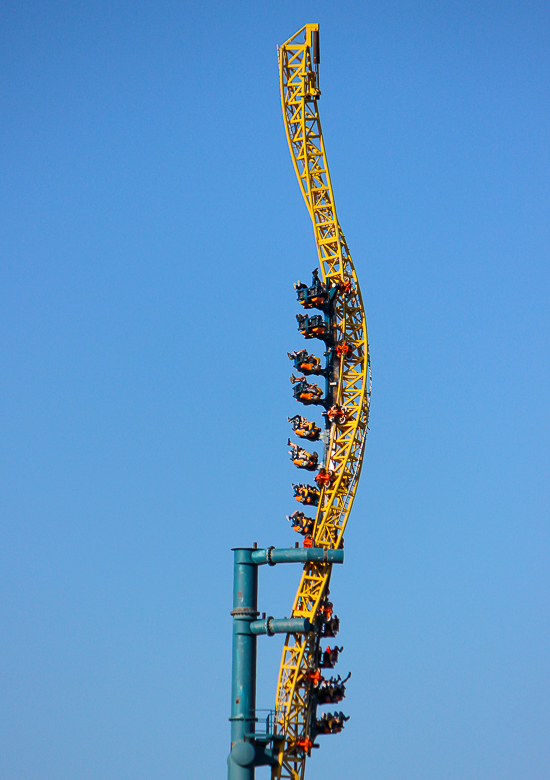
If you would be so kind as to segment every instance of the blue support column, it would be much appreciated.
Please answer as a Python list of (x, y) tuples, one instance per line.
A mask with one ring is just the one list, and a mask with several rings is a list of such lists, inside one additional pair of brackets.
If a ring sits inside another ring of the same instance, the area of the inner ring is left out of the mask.
[(258, 568), (252, 561), (252, 548), (236, 548), (234, 555), (233, 635), (232, 678), (231, 731), (231, 751), (228, 761), (229, 768), (228, 775), (229, 780), (254, 780), (254, 771), (255, 747), (252, 741), (245, 741), (245, 734), (251, 734), (255, 731), (256, 659), (256, 635), (251, 632), (249, 624), (257, 618)]
[(279, 548), (271, 547), (266, 549), (253, 549), (251, 556), (251, 561), (259, 565), (268, 564), (272, 566), (278, 563), (304, 563), (308, 562), (327, 563), (336, 563), (341, 564), (344, 560), (344, 549), (308, 548)]
[(264, 634), (271, 636), (277, 633), (308, 633), (316, 628), (306, 618), (292, 618), (276, 619), (272, 617), (257, 620), (258, 576), (258, 567), (265, 564), (272, 566), (278, 563), (302, 563), (313, 562), (330, 564), (343, 562), (343, 549), (336, 550), (320, 548), (270, 548), (265, 549), (249, 548), (235, 548), (234, 556), (233, 633), (231, 727), (231, 750), (228, 760), (228, 780), (254, 780), (255, 766), (278, 764), (273, 748), (268, 746), (274, 737), (265, 735), (256, 735), (256, 667), (257, 635)]

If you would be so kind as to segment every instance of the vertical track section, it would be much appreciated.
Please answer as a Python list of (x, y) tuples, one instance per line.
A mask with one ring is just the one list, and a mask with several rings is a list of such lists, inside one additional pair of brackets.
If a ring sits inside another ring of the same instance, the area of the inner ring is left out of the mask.
[[(314, 547), (337, 548), (343, 545), (343, 535), (348, 520), (360, 475), (368, 424), (371, 386), (370, 363), (367, 331), (362, 297), (349, 250), (337, 217), (318, 110), (319, 89), (318, 68), (313, 63), (313, 40), (318, 41), (319, 25), (309, 23), (278, 49), (282, 108), (288, 144), (301, 191), (312, 221), (320, 268), (324, 283), (341, 285), (332, 310), (332, 325), (336, 345), (347, 345), (336, 361), (334, 403), (345, 408), (345, 422), (331, 425), (324, 467), (333, 473), (333, 481), (321, 493), (313, 534)], [(304, 675), (306, 669), (318, 666), (319, 636), (313, 631), (310, 635), (290, 634), (286, 636), (279, 674), (276, 698), (277, 726), (280, 747), (279, 765), (272, 770), (272, 780), (300, 780), (304, 779), (306, 760), (311, 750), (312, 707)], [(292, 608), (292, 617), (306, 617), (315, 624), (320, 603), (328, 589), (331, 573), (330, 564), (306, 564)]]

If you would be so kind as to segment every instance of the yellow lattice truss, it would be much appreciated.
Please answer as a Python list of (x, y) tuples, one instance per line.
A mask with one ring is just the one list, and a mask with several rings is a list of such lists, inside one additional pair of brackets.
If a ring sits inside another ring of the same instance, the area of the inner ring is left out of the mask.
[[(335, 473), (330, 488), (324, 488), (320, 498), (313, 535), (315, 547), (337, 548), (343, 544), (343, 536), (358, 483), (367, 431), (370, 396), (370, 365), (366, 324), (361, 294), (347, 244), (337, 218), (318, 111), (318, 77), (312, 61), (312, 32), (318, 32), (318, 25), (307, 25), (280, 47), (279, 56), (281, 99), (288, 142), (300, 187), (312, 221), (323, 280), (341, 284), (349, 292), (337, 295), (332, 318), (336, 344), (344, 342), (353, 349), (339, 359), (335, 402), (346, 409), (346, 419), (342, 425), (332, 424), (325, 468)], [(316, 634), (306, 635), (287, 635), (281, 661), (276, 700), (279, 766), (273, 769), (272, 779), (300, 780), (304, 777), (310, 727), (309, 701), (303, 675), (307, 668), (317, 665), (319, 639)], [(331, 573), (331, 565), (305, 565), (292, 610), (292, 617), (306, 617), (315, 622), (320, 602), (327, 591)]]

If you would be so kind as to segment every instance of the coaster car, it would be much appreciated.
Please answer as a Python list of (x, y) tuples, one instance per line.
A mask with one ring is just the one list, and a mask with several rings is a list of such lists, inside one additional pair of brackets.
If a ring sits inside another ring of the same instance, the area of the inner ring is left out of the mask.
[(349, 720), (349, 716), (347, 717), (341, 712), (336, 713), (323, 713), (322, 717), (316, 720), (316, 728), (317, 734), (332, 734), (341, 732), (344, 727), (344, 723)]
[(328, 645), (325, 651), (320, 651), (320, 659), (319, 668), (334, 668), (334, 664), (338, 662), (339, 653), (343, 651), (343, 647), (339, 647), (335, 646), (332, 650)]
[(323, 623), (320, 636), (324, 638), (334, 638), (339, 631), (340, 623), (338, 616), (332, 616)]
[(293, 360), (296, 369), (307, 375), (312, 374), (318, 375), (324, 373), (324, 370), (321, 366), (321, 359), (308, 353), (306, 349), (291, 353), (287, 353), (289, 359)]
[(310, 453), (303, 448), (296, 444), (292, 443), (290, 439), (288, 439), (288, 445), (292, 448), (289, 452), (292, 461), (297, 467), (312, 471), (316, 470), (318, 466), (318, 453)]
[(303, 336), (307, 339), (314, 338), (318, 338), (326, 341), (329, 337), (329, 327), (322, 315), (313, 315), (313, 316), (298, 314), (296, 317), (298, 324), (298, 329)]
[(319, 501), (320, 493), (316, 487), (304, 484), (293, 484), (292, 486), (294, 490), (294, 496), (297, 501), (306, 505), (317, 506)]
[(308, 383), (305, 377), (295, 377), (293, 374), (290, 378), (291, 383), (295, 385), (293, 392), (295, 398), (306, 405), (311, 404), (323, 404), (322, 391), (316, 384)]
[(339, 703), (345, 696), (345, 692), (346, 688), (345, 684), (351, 676), (351, 672), (343, 681), (339, 674), (337, 678), (331, 678), (327, 681), (322, 677), (316, 689), (317, 701), (318, 705)]
[(316, 441), (320, 439), (321, 428), (314, 423), (307, 420), (306, 418), (296, 414), (293, 418), (287, 418), (292, 425), (294, 433), (299, 437), (307, 439), (311, 441)]
[(293, 530), (304, 536), (311, 534), (315, 522), (313, 518), (305, 516), (303, 512), (297, 510), (286, 518), (291, 522)]
[(306, 309), (317, 308), (325, 311), (329, 309), (333, 298), (340, 286), (331, 287), (330, 284), (325, 284), (320, 280), (318, 270), (314, 269), (312, 277), (312, 283), (309, 287), (305, 284), (299, 281), (294, 286), (296, 290), (299, 303)]

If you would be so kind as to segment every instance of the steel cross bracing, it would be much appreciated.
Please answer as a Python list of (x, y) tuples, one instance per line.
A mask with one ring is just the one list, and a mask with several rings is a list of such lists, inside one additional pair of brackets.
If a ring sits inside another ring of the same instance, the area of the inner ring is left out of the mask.
[[(332, 400), (346, 409), (345, 423), (332, 425), (324, 467), (335, 475), (331, 486), (322, 490), (313, 533), (314, 547), (337, 548), (343, 544), (343, 537), (360, 474), (368, 422), (370, 398), (370, 364), (366, 323), (360, 289), (345, 238), (337, 218), (318, 111), (317, 101), (320, 96), (317, 73), (312, 61), (312, 33), (318, 32), (318, 25), (307, 25), (279, 48), (280, 87), (286, 133), (299, 184), (313, 224), (323, 282), (342, 283), (347, 292), (336, 296), (332, 314), (332, 323), (335, 342), (348, 344), (353, 349), (339, 358), (333, 380), (338, 383)], [(276, 704), (278, 734), (280, 738), (279, 766), (273, 769), (272, 778), (303, 779), (305, 771), (306, 758), (311, 748), (309, 739), (312, 713), (304, 673), (310, 667), (317, 665), (319, 637), (314, 633), (307, 635), (289, 634), (286, 638), (279, 675)], [(320, 602), (328, 588), (332, 567), (328, 564), (307, 564), (304, 569), (292, 610), (292, 617), (306, 617), (315, 622)]]

